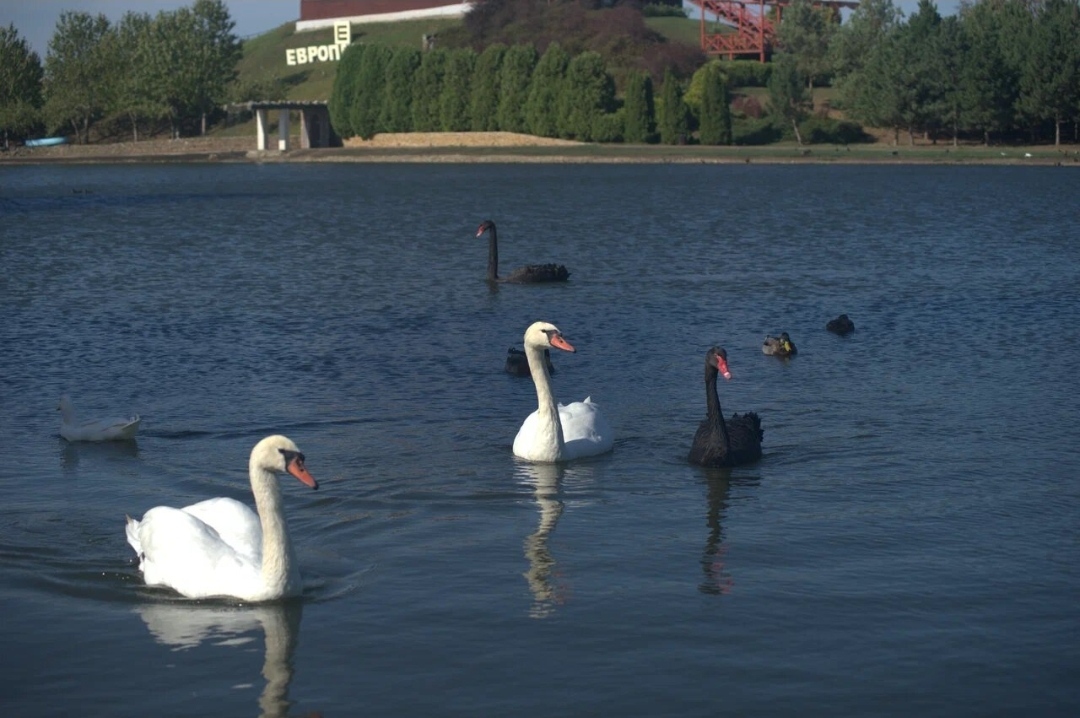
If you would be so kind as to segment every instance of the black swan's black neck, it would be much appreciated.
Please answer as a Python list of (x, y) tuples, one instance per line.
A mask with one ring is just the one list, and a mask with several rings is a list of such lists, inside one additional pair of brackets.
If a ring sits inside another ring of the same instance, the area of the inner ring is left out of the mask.
[(497, 235), (495, 226), (491, 225), (488, 230), (489, 240), (489, 252), (487, 274), (487, 281), (494, 282), (498, 281), (498, 258)]
[(710, 423), (720, 433), (725, 451), (730, 449), (730, 441), (726, 425), (722, 413), (717, 390), (717, 369), (708, 364), (706, 369), (705, 378), (707, 405), (707, 417)]

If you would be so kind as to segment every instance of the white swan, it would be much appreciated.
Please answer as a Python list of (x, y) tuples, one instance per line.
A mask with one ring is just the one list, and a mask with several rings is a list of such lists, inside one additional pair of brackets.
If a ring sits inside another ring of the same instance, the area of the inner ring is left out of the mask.
[(77, 419), (74, 407), (67, 395), (63, 395), (60, 399), (58, 409), (61, 413), (61, 424), (60, 433), (63, 438), (69, 441), (95, 441), (128, 440), (134, 439), (140, 422), (139, 415), (121, 418), (80, 421)]
[(252, 450), (249, 463), (250, 481), (258, 513), (253, 512), (247, 505), (230, 498), (214, 498), (179, 509), (161, 506), (150, 509), (140, 521), (127, 517), (126, 533), (128, 541), (139, 557), (146, 584), (167, 586), (190, 598), (226, 596), (253, 602), (273, 600), (300, 594), (302, 586), (283, 511), (281, 490), (275, 474), (288, 472), (309, 487), (317, 490), (318, 484), (305, 468), (304, 456), (293, 442), (283, 435), (265, 437)]
[(614, 442), (612, 429), (590, 398), (564, 406), (557, 403), (552, 393), (543, 350), (552, 347), (575, 353), (574, 347), (567, 342), (557, 327), (547, 322), (536, 322), (529, 327), (524, 336), (524, 344), (532, 378), (536, 387), (539, 408), (527, 417), (516, 435), (513, 446), (513, 453), (520, 458), (538, 462), (557, 462), (602, 454), (612, 450)]

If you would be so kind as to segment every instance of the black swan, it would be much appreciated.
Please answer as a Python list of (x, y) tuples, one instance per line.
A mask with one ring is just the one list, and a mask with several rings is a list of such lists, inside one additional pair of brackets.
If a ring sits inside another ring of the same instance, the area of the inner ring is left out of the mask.
[(707, 351), (705, 365), (705, 382), (707, 405), (707, 416), (701, 423), (695, 435), (688, 459), (691, 463), (709, 467), (729, 467), (751, 462), (762, 457), (761, 444), (763, 436), (760, 420), (756, 413), (734, 414), (729, 422), (724, 420), (717, 393), (717, 374), (722, 373), (726, 379), (730, 379), (726, 352), (723, 348), (713, 347)]
[(797, 349), (786, 332), (782, 332), (777, 338), (767, 334), (762, 347), (763, 354), (781, 357), (789, 357), (797, 354)]
[[(505, 371), (512, 375), (520, 377), (527, 377), (531, 375), (526, 352), (511, 347), (508, 351), (505, 366)], [(545, 348), (544, 353), (545, 361), (549, 374), (553, 375), (555, 370), (550, 360), (550, 350)]]
[(827, 330), (836, 334), (843, 336), (854, 332), (855, 328), (853, 321), (845, 314), (841, 314), (836, 318), (829, 321), (826, 325)]
[(527, 265), (516, 269), (503, 279), (498, 276), (498, 259), (497, 230), (495, 224), (492, 220), (485, 220), (479, 227), (476, 233), (476, 237), (482, 236), (485, 232), (489, 232), (489, 253), (487, 275), (487, 282), (532, 283), (566, 281), (571, 274), (564, 265), (551, 263), (538, 265)]

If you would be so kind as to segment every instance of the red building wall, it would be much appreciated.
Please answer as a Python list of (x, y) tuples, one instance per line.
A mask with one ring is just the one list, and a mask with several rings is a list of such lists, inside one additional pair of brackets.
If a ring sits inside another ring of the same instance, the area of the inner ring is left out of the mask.
[(300, 0), (300, 21), (328, 19), (343, 17), (429, 9), (459, 4), (461, 0)]

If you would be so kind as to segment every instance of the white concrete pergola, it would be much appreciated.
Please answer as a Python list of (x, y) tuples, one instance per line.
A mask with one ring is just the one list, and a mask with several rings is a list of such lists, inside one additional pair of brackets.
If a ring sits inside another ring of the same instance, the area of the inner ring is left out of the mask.
[(329, 119), (328, 103), (324, 101), (252, 101), (233, 105), (254, 112), (256, 116), (257, 149), (261, 151), (269, 150), (267, 132), (269, 110), (278, 110), (278, 137), (277, 150), (284, 151), (289, 149), (290, 123), (289, 118), (290, 111), (299, 111), (301, 120), (300, 127), (300, 148), (327, 147), (332, 146), (334, 135)]

